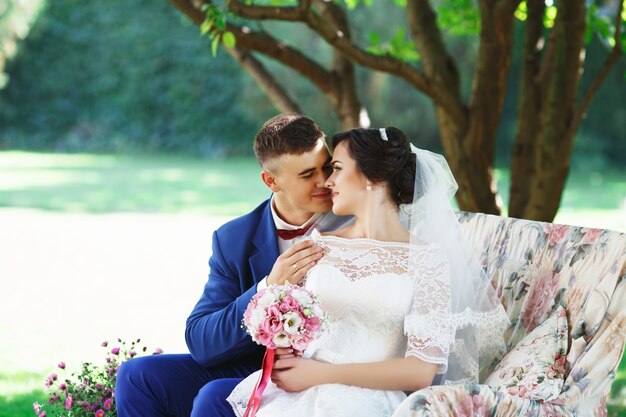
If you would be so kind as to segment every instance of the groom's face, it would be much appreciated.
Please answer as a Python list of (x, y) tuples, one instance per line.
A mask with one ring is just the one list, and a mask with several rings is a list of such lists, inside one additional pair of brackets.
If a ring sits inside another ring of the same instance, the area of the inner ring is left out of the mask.
[(267, 164), (266, 170), (273, 180), (273, 184), (267, 184), (276, 194), (278, 208), (286, 218), (301, 217), (306, 217), (316, 213), (329, 211), (332, 206), (331, 195), (330, 191), (324, 184), (331, 171), (329, 151), (324, 140), (320, 139), (312, 150), (299, 155), (285, 154), (275, 158)]

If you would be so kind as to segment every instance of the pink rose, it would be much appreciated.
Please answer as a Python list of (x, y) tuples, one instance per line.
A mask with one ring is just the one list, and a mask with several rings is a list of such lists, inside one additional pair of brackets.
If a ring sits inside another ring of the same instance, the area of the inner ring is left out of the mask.
[(103, 410), (101, 409), (99, 409), (99, 411), (98, 409), (94, 415), (94, 417), (104, 417), (105, 414)]
[(549, 242), (549, 246), (553, 246), (560, 242), (564, 238), (570, 227), (571, 226), (564, 225), (546, 224), (544, 227), (544, 231), (546, 232)]
[(277, 305), (273, 305), (267, 308), (267, 319), (260, 325), (265, 328), (269, 333), (274, 334), (280, 333), (283, 329), (282, 317), (282, 313)]
[(256, 338), (261, 345), (269, 347), (270, 344), (273, 344), (272, 340), (273, 336), (273, 334), (268, 332), (261, 326), (258, 330), (257, 335), (256, 333)]
[(274, 318), (271, 319), (269, 318), (263, 322), (260, 327), (264, 329), (268, 334), (272, 335), (272, 337), (279, 333), (283, 332), (284, 328), (283, 322)]
[(120, 351), (120, 347), (116, 347), (111, 350), (111, 354), (118, 355)]
[(583, 228), (581, 231), (584, 235), (582, 242), (583, 243), (594, 243), (602, 233), (603, 231), (602, 229), (590, 228)]
[(522, 314), (523, 319), (526, 331), (530, 331), (536, 327), (546, 312), (550, 309), (554, 302), (554, 298), (557, 290), (560, 276), (558, 272), (547, 271), (532, 283), (528, 294), (526, 300)]
[(315, 332), (319, 331), (321, 327), (321, 323), (319, 317), (313, 317), (307, 318), (303, 317), (304, 321), (304, 326), (307, 332)]
[(304, 351), (312, 341), (312, 337), (308, 334), (304, 333), (306, 334), (298, 334), (292, 335), (291, 340), (291, 344), (293, 348), (300, 351)]
[(300, 306), (298, 302), (295, 298), (290, 295), (286, 295), (283, 299), (279, 307), (280, 311), (284, 313), (291, 311), (300, 311)]
[(65, 404), (65, 408), (66, 410), (70, 410), (72, 405), (72, 397), (70, 396), (69, 395), (66, 399)]
[(41, 405), (39, 403), (35, 402), (34, 404), (33, 402), (33, 408), (35, 413), (38, 414), (40, 413), (41, 409)]

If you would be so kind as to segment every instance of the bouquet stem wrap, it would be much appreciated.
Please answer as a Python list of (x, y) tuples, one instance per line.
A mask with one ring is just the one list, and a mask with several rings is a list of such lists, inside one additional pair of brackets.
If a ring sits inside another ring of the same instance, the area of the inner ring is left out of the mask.
[(275, 349), (267, 348), (266, 349), (262, 364), (262, 371), (253, 390), (243, 417), (255, 417), (257, 411), (260, 405), (261, 396), (267, 385), (272, 371), (275, 354)]

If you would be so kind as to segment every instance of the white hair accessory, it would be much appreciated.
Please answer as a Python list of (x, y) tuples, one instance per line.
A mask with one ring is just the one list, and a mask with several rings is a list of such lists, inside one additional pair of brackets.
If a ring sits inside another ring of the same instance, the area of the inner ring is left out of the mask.
[(380, 128), (379, 130), (381, 137), (384, 141), (388, 141), (388, 138), (386, 133), (386, 129), (384, 128)]

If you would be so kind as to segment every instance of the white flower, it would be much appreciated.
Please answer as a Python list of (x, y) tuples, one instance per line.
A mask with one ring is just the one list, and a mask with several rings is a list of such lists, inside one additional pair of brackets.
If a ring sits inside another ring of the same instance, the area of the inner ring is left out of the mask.
[(259, 298), (257, 302), (257, 306), (264, 308), (268, 307), (269, 306), (276, 301), (276, 298), (274, 294), (270, 291), (265, 291), (263, 295)]
[(283, 321), (284, 331), (289, 334), (293, 334), (297, 332), (299, 327), (303, 323), (299, 313), (295, 312), (289, 312), (282, 315)]
[(257, 308), (255, 309), (254, 309), (250, 317), (250, 323), (251, 327), (256, 329), (261, 323), (265, 320), (266, 316), (265, 310), (262, 308)]
[(293, 289), (291, 293), (292, 297), (294, 297), (300, 304), (300, 305), (304, 307), (307, 306), (313, 301), (311, 297), (308, 293), (307, 291), (299, 289)]
[(279, 347), (289, 347), (290, 345), (290, 341), (288, 335), (283, 332), (280, 332), (282, 333), (277, 334), (273, 337), (273, 341), (276, 346)]

